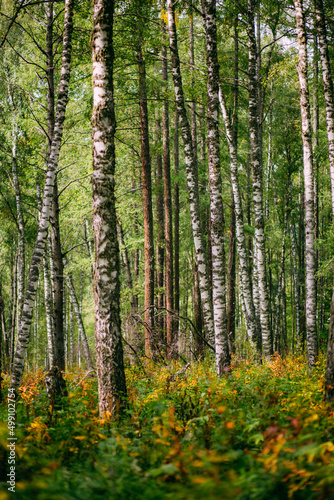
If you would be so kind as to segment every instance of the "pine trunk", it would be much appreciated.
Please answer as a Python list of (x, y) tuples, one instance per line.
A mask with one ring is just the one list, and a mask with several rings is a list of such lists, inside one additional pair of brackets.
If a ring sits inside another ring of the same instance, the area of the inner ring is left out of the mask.
[(155, 348), (155, 342), (153, 337), (154, 319), (154, 250), (153, 227), (152, 195), (151, 182), (151, 166), (149, 144), (148, 112), (147, 105), (146, 80), (145, 62), (144, 61), (140, 41), (137, 55), (139, 82), (140, 114), (141, 142), (141, 157), (142, 179), (143, 201), (144, 229), (145, 274), (145, 352), (146, 356), (150, 356), (154, 354)]
[[(160, 314), (158, 315), (155, 326), (159, 338), (162, 343), (165, 343), (164, 321), (164, 317), (161, 313), (164, 307), (164, 273), (165, 251), (164, 219), (164, 190), (162, 170), (162, 158), (160, 145), (161, 139), (161, 120), (158, 105), (156, 108), (156, 117), (155, 121), (156, 125), (155, 129), (156, 133), (156, 142), (158, 145), (158, 149), (156, 157), (156, 203), (157, 225), (157, 281), (157, 306)], [(159, 95), (157, 92), (157, 104), (159, 101)]]
[[(177, 340), (174, 336), (173, 319), (174, 302), (173, 281), (173, 235), (172, 212), (171, 182), (170, 163), (169, 132), (169, 115), (168, 92), (167, 48), (163, 43), (162, 48), (162, 81), (163, 108), (162, 115), (163, 159), (164, 195), (165, 227), (166, 268), (166, 325), (167, 355), (168, 359), (175, 357), (177, 349)], [(163, 36), (166, 30), (163, 25)]]

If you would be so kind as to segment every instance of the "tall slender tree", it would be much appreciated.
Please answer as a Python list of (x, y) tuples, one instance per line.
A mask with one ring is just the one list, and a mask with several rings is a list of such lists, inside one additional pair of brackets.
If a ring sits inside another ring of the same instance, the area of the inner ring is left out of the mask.
[(300, 87), (300, 100), (303, 146), (304, 182), (305, 192), (304, 196), (305, 214), (305, 239), (306, 261), (306, 323), (307, 345), (308, 361), (309, 369), (312, 369), (317, 359), (317, 337), (316, 314), (316, 295), (315, 272), (315, 253), (314, 230), (314, 188), (313, 165), (310, 106), (308, 80), (307, 46), (304, 17), (303, 5), (302, 0), (294, 0), (298, 45), (299, 63), (297, 67)]
[(219, 67), (217, 53), (216, 4), (216, 0), (205, 0), (204, 4), (205, 14), (206, 51), (208, 74), (207, 82), (208, 100), (207, 130), (208, 140), (209, 183), (210, 193), (210, 212), (212, 247), (213, 304), (215, 337), (216, 373), (221, 376), (230, 364), (230, 356), (228, 344), (226, 308), (226, 298), (225, 285), (226, 270), (224, 240), (224, 230), (225, 224), (222, 197), (222, 186), (220, 166), (219, 121)]
[(114, 59), (113, 36), (114, 0), (93, 0), (93, 11), (92, 59), (93, 67), (93, 111), (92, 118), (93, 164), (92, 184), (93, 188), (93, 223), (95, 242), (94, 282), (96, 357), (99, 399), (99, 412), (102, 417), (121, 410), (124, 406), (126, 394), (126, 383), (124, 370), (120, 315), (119, 246), (118, 248), (115, 203), (115, 131), (116, 127), (113, 82), (113, 69)]
[[(325, 102), (327, 131), (331, 184), (332, 220), (334, 225), (334, 97), (333, 84), (327, 39), (323, 0), (314, 0), (320, 54)], [(327, 351), (327, 358), (325, 379), (326, 383), (325, 388), (325, 394), (326, 400), (334, 402), (334, 290), (331, 301), (330, 320), (329, 335)]]
[(239, 180), (237, 153), (233, 135), (233, 129), (227, 109), (224, 94), (220, 85), (219, 92), (219, 96), (222, 113), (224, 120), (229, 149), (230, 159), (230, 163), (231, 181), (234, 200), (236, 223), (236, 238), (239, 261), (239, 272), (241, 284), (242, 296), (242, 301), (244, 305), (245, 317), (245, 321), (249, 340), (253, 346), (259, 350), (260, 346), (261, 331), (260, 326), (257, 320), (252, 293), (252, 285), (250, 277), (250, 273), (244, 227), (242, 201)]
[(204, 321), (204, 327), (208, 341), (214, 343), (214, 329), (211, 293), (209, 286), (207, 266), (207, 259), (205, 253), (205, 247), (203, 234), (200, 217), (198, 182), (198, 174), (194, 164), (192, 140), (190, 127), (186, 111), (180, 67), (175, 19), (174, 3), (170, 0), (167, 0), (169, 43), (171, 54), (171, 58), (176, 107), (180, 122), (182, 136), (184, 149), (190, 210), (193, 235), (198, 267), (199, 279)]
[(165, 43), (165, 34), (166, 30), (164, 22), (162, 24), (162, 84), (163, 82), (162, 91), (163, 102), (162, 119), (163, 155), (164, 198), (165, 226), (166, 269), (166, 329), (167, 353), (169, 358), (174, 357), (177, 343), (174, 337), (173, 318), (174, 301), (173, 282), (173, 235), (172, 212), (171, 177), (170, 167), (169, 128), (169, 114), (168, 91), (168, 76), (167, 53), (167, 47)]
[(73, 0), (65, 0), (65, 12), (63, 42), (62, 65), (56, 112), (56, 118), (46, 177), (43, 200), (42, 210), (40, 218), (36, 242), (33, 252), (27, 284), (21, 319), (18, 330), (18, 337), (11, 379), (11, 387), (15, 388), (19, 387), (23, 374), (25, 358), (29, 342), (31, 321), (32, 322), (34, 304), (38, 281), (40, 264), (44, 254), (48, 231), (50, 213), (52, 201), (56, 171), (58, 164), (62, 140), (66, 109), (68, 101), (68, 93), (71, 64), (71, 57), (73, 22)]
[(247, 21), (248, 49), (249, 49), (248, 82), (249, 104), (249, 128), (251, 155), (251, 162), (253, 181), (253, 195), (255, 222), (255, 239), (256, 243), (255, 248), (255, 267), (258, 274), (259, 302), (263, 352), (266, 359), (269, 360), (272, 353), (272, 336), (269, 313), (269, 298), (267, 282), (266, 269), (265, 235), (264, 226), (263, 193), (262, 152), (262, 130), (260, 122), (260, 104), (261, 102), (259, 84), (259, 68), (258, 53), (255, 31), (255, 12), (256, 0), (248, 0)]
[(149, 135), (149, 126), (147, 100), (145, 62), (143, 57), (141, 36), (139, 36), (137, 56), (139, 83), (140, 128), (141, 134), (141, 161), (142, 179), (143, 201), (144, 229), (145, 274), (145, 352), (146, 356), (150, 356), (154, 354), (155, 349), (153, 336), (154, 318), (154, 250), (153, 227), (152, 193), (151, 180), (151, 165)]

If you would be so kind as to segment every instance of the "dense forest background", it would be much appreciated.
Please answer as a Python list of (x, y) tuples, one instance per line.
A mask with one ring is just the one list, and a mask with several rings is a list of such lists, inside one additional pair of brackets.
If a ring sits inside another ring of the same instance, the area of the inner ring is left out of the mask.
[[(145, 72), (145, 88), (148, 112), (148, 131), (147, 146), (150, 163), (154, 270), (154, 300), (157, 332), (166, 329), (166, 309), (172, 309), (178, 316), (174, 329), (180, 354), (195, 357), (204, 335), (199, 284), (189, 209), (184, 154), (180, 130), (175, 120), (175, 101), (168, 44), (166, 12), (159, 4), (119, 2), (114, 21), (114, 78), (116, 123), (116, 202), (121, 256), (121, 310), (124, 338), (141, 356), (143, 347), (145, 274), (142, 159), (139, 100), (138, 55), (140, 49)], [(9, 366), (15, 347), (17, 327), (39, 220), (38, 193), (43, 192), (50, 136), (48, 112), (50, 105), (50, 78), (54, 102), (59, 80), (64, 4), (46, 2), (20, 8), (4, 2), (2, 12), (1, 91), (2, 95), (1, 156), (1, 260), (2, 334), (4, 366)], [(266, 272), (269, 322), (274, 352), (295, 352), (299, 344), (303, 350), (306, 340), (305, 244), (303, 159), (298, 74), (298, 48), (293, 4), (279, 1), (253, 5), (254, 28), (257, 50), (256, 70), (261, 158)], [(92, 287), (92, 269), (94, 258), (91, 200), (91, 116), (92, 102), (90, 38), (92, 29), (89, 2), (77, 2), (75, 8), (70, 89), (57, 176), (57, 195), (59, 214), (51, 217), (50, 239), (57, 224), (64, 265), (63, 318), (67, 364), (85, 362), (69, 279), (73, 286), (90, 348), (94, 347), (94, 313)], [(217, 43), (221, 87), (225, 97), (227, 112), (237, 137), (238, 179), (243, 208), (244, 230), (254, 305), (258, 315), (260, 310), (259, 280), (257, 267), (249, 113), (249, 42), (247, 6), (232, 1), (217, 5)], [(314, 213), (317, 341), (322, 349), (327, 345), (332, 284), (332, 232), (331, 195), (325, 108), (319, 48), (313, 6), (306, 4), (304, 9), (308, 54), (308, 70), (314, 166)], [(210, 286), (212, 281), (210, 202), (207, 142), (207, 85), (206, 42), (200, 6), (179, 3), (177, 7), (177, 26), (185, 103), (192, 131), (196, 166), (198, 171), (199, 208)], [(219, 121), (221, 179), (225, 224), (224, 237), (229, 330), (239, 353), (246, 349), (239, 259), (236, 248), (234, 205), (231, 188), (230, 156), (223, 118)], [(29, 367), (48, 366), (47, 343), (47, 287), (55, 293), (54, 260), (49, 243), (43, 271), (39, 277), (27, 362)], [(164, 171), (163, 107), (168, 105), (169, 135), (168, 140), (169, 172)], [(325, 11), (329, 56), (332, 52), (332, 4), (325, 2)], [(172, 282), (172, 302), (166, 292), (167, 280)], [(135, 353), (125, 345), (128, 356)], [(161, 71), (165, 63), (168, 78)], [(163, 199), (167, 189), (169, 200)]]
[[(46, 425), (57, 425), (58, 398), (64, 399), (80, 385), (83, 398), (98, 391), (90, 377), (97, 374), (100, 424), (110, 431), (110, 420), (134, 403), (136, 390), (140, 398), (152, 389), (160, 399), (161, 391), (152, 385), (160, 365), (162, 383), (175, 398), (178, 389), (184, 398), (173, 403), (186, 421), (204, 417), (205, 397), (187, 396), (182, 380), (191, 369), (191, 381), (199, 377), (196, 391), (211, 391), (204, 379), (236, 381), (248, 371), (268, 382), (271, 377), (303, 375), (329, 403), (334, 397), (333, 213), (334, 214), (334, 101), (333, 101), (334, 17), (332, 0), (211, 0), (167, 2), (93, 0), (2, 2), (0, 12), (0, 363), (5, 387), (31, 396), (23, 397), (28, 420), (31, 405), (37, 396), (31, 378), (33, 372), (41, 384), (44, 377), (51, 410)], [(187, 465), (161, 466), (155, 477), (179, 481)], [(331, 447), (316, 449), (321, 461), (318, 489), (325, 497), (331, 486), (321, 484)], [(279, 424), (266, 434), (259, 423), (255, 448), (267, 439), (279, 442)], [(177, 449), (174, 433), (180, 434), (170, 408), (166, 425)], [(305, 488), (314, 483), (299, 473), (301, 482), (285, 491), (291, 499), (302, 483)], [(205, 448), (210, 449), (206, 420), (199, 424)], [(318, 401), (318, 413), (331, 418), (330, 407)], [(222, 399), (215, 400), (217, 415), (226, 414)], [(140, 394), (140, 371), (147, 379), (146, 393)], [(234, 417), (227, 420), (224, 429), (235, 429)], [(180, 378), (180, 386), (174, 393), (170, 388)], [(299, 419), (292, 426), (296, 435), (300, 429)], [(278, 403), (271, 391), (267, 403)], [(329, 443), (327, 434), (317, 441)]]

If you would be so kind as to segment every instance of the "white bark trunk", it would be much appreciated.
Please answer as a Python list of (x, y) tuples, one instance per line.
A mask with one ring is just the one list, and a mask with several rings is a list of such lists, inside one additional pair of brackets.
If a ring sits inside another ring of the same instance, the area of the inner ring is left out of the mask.
[(317, 27), (322, 74), (325, 102), (328, 144), (331, 184), (331, 195), (333, 219), (334, 223), (334, 115), (333, 82), (331, 74), (331, 66), (330, 62), (324, 17), (323, 4), (322, 0), (315, 0), (315, 4)]
[(311, 122), (307, 67), (307, 49), (302, 0), (294, 0), (296, 20), (299, 55), (298, 73), (300, 88), (300, 101), (302, 128), (303, 152), (305, 196), (305, 242), (306, 264), (306, 325), (307, 343), (308, 363), (310, 371), (313, 367), (317, 358), (317, 338), (316, 315), (316, 293), (315, 270), (315, 253), (314, 230), (314, 189), (313, 166), (312, 144), (311, 135)]
[[(50, 273), (48, 257), (48, 245), (45, 245), (45, 251), (43, 257), (44, 286), (44, 298), (46, 314), (47, 340), (47, 351), (49, 368), (52, 368), (53, 364), (54, 357), (53, 336), (53, 308), (52, 291), (50, 283)], [(38, 208), (41, 217), (42, 203), (41, 192), (39, 184), (36, 185)]]
[(66, 279), (67, 284), (70, 295), (70, 301), (74, 309), (77, 321), (79, 335), (82, 342), (83, 350), (87, 365), (88, 370), (94, 370), (91, 354), (83, 322), (79, 304), (75, 291), (71, 274), (67, 274)]
[(255, 225), (256, 253), (255, 257), (258, 275), (258, 282), (260, 305), (260, 315), (262, 338), (263, 353), (266, 359), (270, 360), (272, 352), (272, 336), (269, 313), (269, 297), (267, 284), (266, 269), (265, 235), (264, 226), (263, 193), (262, 150), (262, 132), (260, 122), (260, 111), (261, 101), (259, 101), (260, 91), (258, 78), (259, 72), (259, 68), (257, 68), (257, 48), (254, 23), (254, 13), (256, 2), (255, 0), (248, 0), (247, 25), (249, 56), (248, 72), (249, 82), (248, 88), (249, 98), (249, 128), (251, 151), (251, 159), (253, 182), (253, 194)]
[(210, 214), (211, 226), (213, 301), (215, 340), (216, 368), (217, 375), (221, 376), (230, 364), (230, 356), (228, 342), (226, 307), (226, 270), (224, 240), (224, 230), (225, 224), (222, 197), (222, 186), (220, 166), (219, 121), (219, 67), (217, 55), (217, 37), (215, 0), (206, 0), (204, 4), (205, 8), (205, 14), (204, 18), (206, 38), (206, 50), (208, 74), (207, 84), (208, 100), (207, 126), (210, 200)]
[(197, 172), (194, 165), (194, 161), (191, 132), (185, 106), (177, 43), (177, 38), (175, 20), (174, 5), (172, 0), (167, 0), (168, 22), (168, 27), (172, 64), (172, 68), (176, 106), (180, 121), (181, 131), (184, 145), (184, 149), (190, 210), (194, 242), (198, 267), (199, 282), (203, 312), (204, 322), (204, 326), (207, 338), (210, 343), (214, 343), (214, 330), (213, 313), (211, 297), (211, 291), (209, 286), (207, 264), (204, 241), (200, 218), (199, 203), (198, 180)]
[(93, 0), (93, 9), (92, 59), (93, 71), (93, 103), (92, 126), (93, 152), (93, 174), (92, 178), (93, 194), (93, 224), (95, 241), (94, 283), (96, 356), (100, 417), (105, 416), (107, 412), (118, 412), (124, 406), (126, 394), (126, 385), (123, 361), (123, 352), (121, 332), (120, 313), (119, 251), (117, 237), (115, 203), (115, 148), (114, 139), (116, 124), (114, 106), (113, 83), (113, 63), (114, 59), (113, 42), (113, 26), (114, 0)]
[(261, 334), (260, 326), (257, 322), (255, 309), (252, 294), (252, 287), (249, 272), (249, 268), (247, 254), (246, 240), (244, 230), (243, 212), (239, 181), (237, 153), (233, 139), (233, 131), (222, 90), (220, 85), (219, 92), (219, 96), (220, 104), (225, 126), (229, 149), (230, 159), (230, 163), (231, 181), (234, 199), (236, 223), (236, 232), (237, 248), (239, 260), (239, 274), (241, 282), (242, 297), (242, 301), (248, 338), (250, 342), (254, 347), (259, 348), (259, 342)]
[(18, 334), (18, 339), (16, 349), (10, 386), (16, 388), (20, 386), (24, 368), (24, 364), (29, 342), (30, 330), (33, 314), (34, 301), (36, 293), (39, 273), (39, 267), (45, 251), (45, 246), (48, 232), (49, 220), (56, 171), (58, 164), (61, 145), (66, 108), (68, 100), (68, 91), (70, 74), (71, 54), (71, 40), (73, 25), (73, 0), (65, 0), (65, 13), (63, 43), (62, 64), (56, 116), (56, 124), (49, 158), (44, 191), (42, 210), (40, 219), (35, 247), (33, 252), (21, 319)]

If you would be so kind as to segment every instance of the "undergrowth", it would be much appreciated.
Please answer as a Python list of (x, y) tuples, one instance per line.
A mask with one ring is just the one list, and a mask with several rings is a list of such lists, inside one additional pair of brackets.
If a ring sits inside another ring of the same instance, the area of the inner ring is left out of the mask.
[[(235, 362), (231, 372), (217, 380), (211, 361), (194, 364), (184, 371), (178, 362), (169, 366), (145, 365), (145, 369), (135, 366), (127, 368), (128, 403), (123, 420), (111, 418), (101, 420), (98, 415), (97, 382), (78, 370), (66, 375), (69, 394), (61, 410), (48, 406), (41, 373), (26, 374), (21, 391), (21, 397), (17, 403), (16, 487), (15, 498), (48, 500), (97, 499), (137, 500), (184, 499), (231, 499), (244, 500), (325, 499), (334, 498), (334, 413), (323, 401), (323, 360), (319, 362), (311, 377), (307, 376), (307, 366), (303, 358), (289, 357), (283, 360), (277, 355), (270, 364), (257, 365), (246, 362)], [(5, 401), (0, 408), (1, 425), (0, 430), (0, 500), (11, 499), (6, 482), (8, 449), (7, 406)]]

